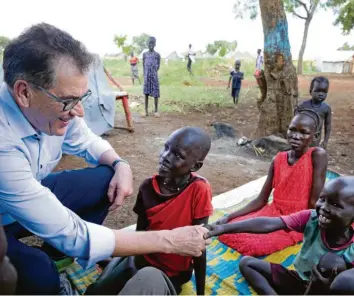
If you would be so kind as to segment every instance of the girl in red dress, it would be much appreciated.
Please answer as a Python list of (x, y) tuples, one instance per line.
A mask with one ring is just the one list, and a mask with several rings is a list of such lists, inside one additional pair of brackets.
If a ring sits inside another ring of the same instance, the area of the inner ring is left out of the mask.
[[(265, 216), (275, 217), (283, 215), (288, 215), (302, 210), (314, 208), (316, 202), (325, 182), (327, 166), (327, 155), (325, 150), (319, 147), (309, 148), (315, 136), (320, 120), (318, 115), (315, 111), (306, 109), (298, 109), (288, 128), (287, 138), (292, 150), (278, 153), (273, 160), (270, 167), (267, 179), (258, 197), (247, 205), (225, 217), (220, 218), (216, 223), (221, 224), (247, 219), (254, 217)], [(234, 234), (225, 234), (218, 239), (223, 243), (244, 255), (256, 256), (267, 255), (277, 251), (281, 250), (302, 240), (302, 235), (293, 231), (287, 232), (283, 230), (267, 234), (250, 234), (246, 233)], [(273, 201), (269, 204), (269, 197), (274, 188)]]

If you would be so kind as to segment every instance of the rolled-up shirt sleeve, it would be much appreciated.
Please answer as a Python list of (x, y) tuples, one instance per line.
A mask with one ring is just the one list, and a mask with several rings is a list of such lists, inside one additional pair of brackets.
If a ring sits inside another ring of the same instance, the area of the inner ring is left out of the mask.
[(20, 145), (15, 145), (0, 143), (0, 208), (11, 216), (32, 233), (42, 238), (47, 242), (66, 254), (73, 257), (77, 257), (80, 264), (85, 267), (90, 266), (96, 262), (110, 256), (113, 252), (115, 245), (114, 233), (111, 229), (84, 221), (74, 213), (62, 205), (60, 202), (50, 190), (40, 184), (33, 176), (29, 162)]
[(66, 134), (62, 148), (64, 154), (75, 155), (82, 158), (85, 158), (88, 163), (95, 165), (97, 165), (100, 158), (103, 153), (109, 150), (113, 149), (109, 142), (94, 134), (83, 119), (78, 117), (75, 117), (70, 125)]

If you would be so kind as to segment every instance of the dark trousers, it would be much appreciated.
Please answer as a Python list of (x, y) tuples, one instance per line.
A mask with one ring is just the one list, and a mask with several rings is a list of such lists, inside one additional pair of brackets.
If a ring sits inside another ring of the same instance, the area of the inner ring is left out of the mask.
[(233, 100), (234, 104), (237, 104), (238, 102), (240, 92), (240, 88), (232, 88), (232, 93), (231, 93)]
[[(168, 277), (165, 273), (151, 266), (140, 256), (128, 256), (130, 257), (115, 258), (108, 264), (96, 282), (90, 285), (87, 289), (85, 295), (165, 295), (179, 295), (181, 291), (181, 287), (183, 283), (188, 282), (191, 276), (183, 282), (173, 282), (173, 279)], [(139, 281), (140, 276), (150, 270), (148, 278), (140, 279)], [(152, 291), (151, 287), (155, 287)]]
[(190, 73), (192, 70), (191, 69), (192, 65), (192, 61), (190, 57), (188, 57), (187, 68), (187, 69)]
[[(98, 166), (98, 167), (52, 173), (42, 181), (42, 185), (50, 189), (62, 203), (66, 207), (70, 209), (77, 214), (83, 219), (90, 222), (98, 224), (102, 224), (107, 215), (110, 204), (107, 196), (108, 186), (114, 173), (113, 169), (107, 166)], [(8, 250), (7, 255), (16, 269), (18, 274), (17, 294), (30, 294), (34, 295), (43, 294), (58, 294), (60, 290), (60, 285), (59, 274), (54, 263), (47, 254), (40, 250), (29, 246), (19, 241), (20, 238), (31, 235), (18, 222), (4, 227), (8, 242)]]

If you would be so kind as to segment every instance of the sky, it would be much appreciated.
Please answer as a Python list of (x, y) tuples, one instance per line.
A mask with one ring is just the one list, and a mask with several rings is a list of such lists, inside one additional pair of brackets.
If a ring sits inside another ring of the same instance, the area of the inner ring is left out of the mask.
[[(233, 12), (233, 5), (235, 0), (141, 0), (102, 0), (98, 1), (68, 0), (55, 1), (35, 0), (13, 0), (11, 1), (1, 1), (0, 34), (12, 38), (20, 34), (25, 28), (40, 22), (47, 22), (69, 32), (74, 37), (84, 43), (90, 51), (100, 54), (119, 52), (113, 41), (114, 34), (125, 34), (131, 37), (143, 33), (155, 36), (157, 40), (156, 50), (160, 52), (163, 57), (175, 50), (179, 52), (186, 51), (189, 43), (193, 44), (194, 50), (204, 50), (207, 44), (217, 40), (238, 40), (238, 50), (245, 51), (255, 54), (257, 49), (263, 47), (263, 33), (260, 17), (254, 21), (247, 19), (235, 19)], [(305, 57), (311, 59), (330, 55), (345, 42), (354, 43), (354, 33), (348, 36), (343, 36), (339, 27), (333, 26), (334, 17), (332, 11), (320, 11), (314, 17), (309, 32)], [(304, 27), (304, 21), (288, 15), (289, 35), (293, 58), (297, 58), (302, 39)]]

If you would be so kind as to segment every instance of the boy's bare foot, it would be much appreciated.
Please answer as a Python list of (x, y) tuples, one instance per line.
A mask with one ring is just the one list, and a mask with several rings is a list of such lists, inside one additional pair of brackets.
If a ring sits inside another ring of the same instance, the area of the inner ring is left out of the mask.
[(159, 118), (160, 116), (161, 115), (157, 112), (155, 112), (154, 115), (154, 117)]

